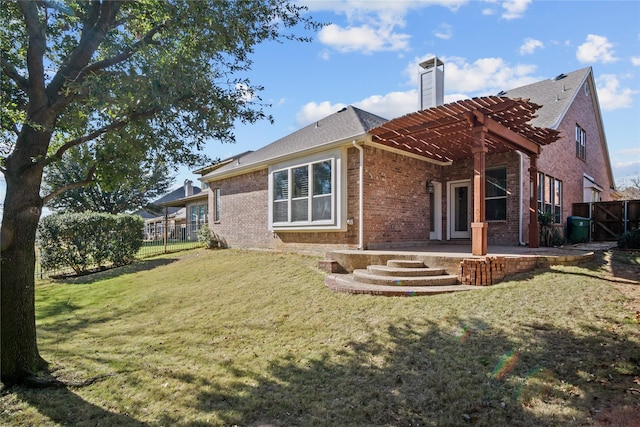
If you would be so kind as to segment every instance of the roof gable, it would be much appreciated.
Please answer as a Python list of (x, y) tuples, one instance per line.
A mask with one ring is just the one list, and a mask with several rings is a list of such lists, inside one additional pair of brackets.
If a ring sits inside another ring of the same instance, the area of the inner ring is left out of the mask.
[(203, 179), (229, 173), (236, 170), (241, 170), (252, 165), (262, 164), (285, 156), (317, 148), (335, 142), (363, 136), (372, 128), (388, 120), (352, 106), (348, 106), (334, 113), (255, 151), (236, 157), (236, 161), (225, 165), (205, 175)]
[(531, 124), (537, 127), (545, 128), (556, 129), (572, 103), (578, 91), (582, 86), (591, 72), (591, 68), (587, 67), (567, 74), (561, 74), (555, 78), (543, 80), (538, 82), (505, 91), (500, 92), (499, 96), (505, 96), (511, 98), (519, 98), (528, 99), (532, 102), (541, 106), (537, 113), (537, 116), (531, 120)]

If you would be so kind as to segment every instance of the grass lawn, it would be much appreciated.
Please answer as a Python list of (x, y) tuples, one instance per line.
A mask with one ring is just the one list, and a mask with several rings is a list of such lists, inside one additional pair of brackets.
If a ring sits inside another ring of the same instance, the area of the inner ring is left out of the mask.
[(413, 298), (392, 298), (334, 293), (323, 285), (323, 274), (316, 268), (317, 258), (298, 255), (232, 250), (208, 251), (200, 249), (141, 261), (134, 265), (67, 281), (41, 283), (37, 288), (37, 317), (41, 355), (50, 362), (53, 376), (72, 384), (91, 378), (90, 384), (46, 389), (12, 388), (0, 395), (0, 425), (157, 426), (179, 425), (302, 426), (389, 425), (454, 426), (637, 425), (640, 395), (640, 330), (637, 300), (629, 299), (640, 286), (616, 277), (640, 277), (640, 253), (599, 253), (591, 264), (578, 267), (559, 267), (519, 276), (502, 284), (477, 291)]

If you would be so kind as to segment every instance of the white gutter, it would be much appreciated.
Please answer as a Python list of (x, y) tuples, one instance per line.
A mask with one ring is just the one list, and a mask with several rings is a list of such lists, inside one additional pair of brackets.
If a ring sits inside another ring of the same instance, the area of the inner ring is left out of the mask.
[(523, 179), (524, 157), (522, 152), (516, 149), (516, 153), (518, 153), (520, 159), (519, 178), (520, 191), (519, 192), (519, 236), (518, 234), (519, 240), (519, 245), (524, 246), (527, 244), (523, 240), (523, 192), (524, 194), (523, 185), (524, 184)]
[(363, 206), (364, 197), (363, 196), (363, 192), (364, 184), (363, 186), (364, 168), (363, 162), (364, 158), (364, 151), (362, 147), (356, 143), (356, 139), (351, 142), (355, 148), (359, 150), (359, 216), (358, 233), (359, 239), (358, 246), (358, 250), (363, 250), (364, 243), (363, 234), (364, 223), (363, 214), (364, 211)]

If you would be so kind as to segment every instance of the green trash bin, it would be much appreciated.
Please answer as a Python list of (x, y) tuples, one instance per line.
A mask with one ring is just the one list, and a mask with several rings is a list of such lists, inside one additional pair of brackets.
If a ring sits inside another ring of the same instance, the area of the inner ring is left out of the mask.
[(590, 233), (590, 218), (581, 217), (577, 216), (569, 216), (568, 219), (568, 231), (569, 241), (572, 243), (580, 243), (589, 241)]

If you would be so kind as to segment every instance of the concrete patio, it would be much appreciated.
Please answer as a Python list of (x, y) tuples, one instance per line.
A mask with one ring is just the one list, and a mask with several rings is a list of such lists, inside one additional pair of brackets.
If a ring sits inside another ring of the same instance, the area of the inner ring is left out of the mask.
[[(510, 275), (552, 265), (565, 265), (576, 264), (592, 259), (594, 251), (607, 250), (616, 246), (615, 242), (597, 242), (557, 247), (530, 248), (525, 246), (489, 246), (487, 256), (474, 256), (471, 252), (471, 244), (467, 242), (458, 243), (437, 243), (419, 247), (392, 248), (381, 250), (339, 250), (328, 252), (325, 259), (319, 262), (319, 267), (329, 273), (325, 279), (326, 285), (333, 290), (352, 293), (361, 293), (392, 296), (411, 296), (478, 289), (498, 283)], [(442, 275), (457, 276), (457, 284), (438, 285), (438, 281), (443, 281), (441, 276), (416, 278), (417, 270), (385, 267), (397, 261), (411, 261), (420, 264), (418, 269), (427, 270), (437, 268), (442, 270)], [(374, 279), (372, 273), (382, 275)]]

